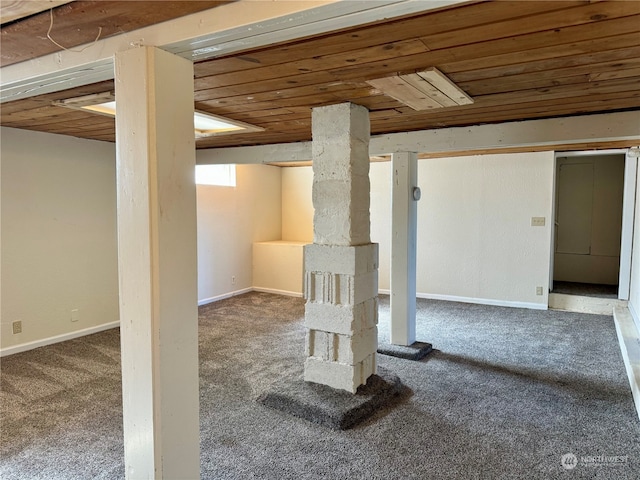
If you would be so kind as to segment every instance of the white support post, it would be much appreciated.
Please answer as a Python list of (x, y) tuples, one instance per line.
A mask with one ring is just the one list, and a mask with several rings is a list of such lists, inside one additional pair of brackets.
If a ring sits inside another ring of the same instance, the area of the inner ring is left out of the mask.
[(419, 199), (419, 194), (417, 189), (417, 154), (413, 152), (399, 152), (392, 155), (392, 234), (391, 257), (391, 300), (390, 304), (391, 316), (391, 344), (406, 346), (412, 345), (416, 340), (416, 253), (417, 231), (417, 200), (415, 196)]
[(637, 185), (638, 158), (628, 150), (626, 154), (625, 161), (623, 203), (623, 212), (621, 242), (620, 265), (619, 279), (618, 298), (622, 300), (628, 300), (630, 296), (632, 259), (632, 255), (634, 232), (634, 217), (640, 213), (635, 211), (635, 204)]
[(125, 465), (127, 479), (194, 479), (200, 477), (199, 442), (199, 404), (197, 306), (196, 214), (194, 173), (195, 169), (195, 143), (193, 127), (193, 66), (191, 62), (153, 47), (142, 47), (115, 54), (117, 111), (116, 126), (117, 137), (118, 243)]

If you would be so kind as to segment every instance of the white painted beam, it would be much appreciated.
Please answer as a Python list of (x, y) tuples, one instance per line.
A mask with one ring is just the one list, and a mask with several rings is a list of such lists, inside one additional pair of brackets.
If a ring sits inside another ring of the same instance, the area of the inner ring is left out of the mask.
[(193, 134), (193, 64), (189, 61), (150, 46), (116, 54), (117, 134), (117, 193), (119, 283), (121, 334), (124, 442), (126, 479), (153, 478), (158, 479), (199, 478), (199, 400), (196, 233), (196, 195), (193, 175), (195, 163), (195, 142)]
[[(605, 114), (512, 122), (498, 124), (463, 127), (457, 127), (373, 136), (370, 145), (370, 156), (378, 156), (403, 151), (414, 151), (420, 154), (443, 154), (450, 153), (458, 155), (462, 152), (469, 154), (486, 150), (500, 151), (513, 148), (534, 149), (543, 147), (549, 150), (554, 150), (561, 145), (563, 150), (572, 145), (624, 142), (630, 146), (640, 144), (640, 111), (631, 111)], [(296, 143), (246, 147), (237, 147), (202, 150), (197, 151), (197, 163), (210, 164), (238, 163), (259, 164), (274, 162), (295, 162), (311, 160), (311, 142), (298, 142)]]
[(276, 144), (256, 146), (221, 148), (196, 150), (196, 164), (265, 164), (273, 162), (288, 162), (311, 161), (312, 157), (312, 142), (296, 142), (287, 144)]
[(382, 0), (370, 1), (336, 0), (273, 0), (269, 2), (242, 0), (158, 24), (96, 41), (95, 45), (87, 44), (2, 68), (0, 78), (0, 102), (10, 101), (88, 84), (113, 78), (113, 69), (104, 67), (111, 64), (114, 55), (135, 46), (156, 46), (194, 61), (198, 61), (296, 39), (414, 13), (442, 8), (467, 1), (463, 0)]
[(640, 137), (640, 111), (634, 111), (599, 115), (568, 117), (514, 122), (413, 132), (406, 132), (380, 136), (372, 138), (371, 152), (376, 155), (408, 150), (423, 153), (455, 152), (468, 150), (489, 149), (501, 149), (526, 146), (549, 146), (574, 143), (607, 142), (622, 140), (637, 142)]
[(392, 228), (391, 251), (391, 293), (390, 306), (391, 328), (390, 340), (391, 344), (407, 346), (412, 345), (416, 340), (416, 282), (417, 210), (417, 201), (414, 197), (414, 190), (417, 186), (417, 154), (412, 152), (397, 152), (392, 155)]

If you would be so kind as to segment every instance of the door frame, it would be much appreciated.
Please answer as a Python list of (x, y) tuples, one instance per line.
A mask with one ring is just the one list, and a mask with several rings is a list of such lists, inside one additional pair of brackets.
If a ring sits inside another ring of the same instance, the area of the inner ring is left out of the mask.
[(634, 231), (635, 206), (638, 159), (630, 153), (629, 147), (622, 149), (616, 149), (581, 151), (555, 152), (553, 170), (552, 210), (553, 220), (551, 224), (551, 241), (549, 283), (550, 292), (553, 288), (556, 226), (556, 197), (557, 175), (557, 158), (562, 157), (580, 157), (606, 155), (625, 155), (624, 183), (621, 240), (620, 263), (618, 298), (622, 300), (628, 300), (630, 291), (631, 267), (631, 259)]

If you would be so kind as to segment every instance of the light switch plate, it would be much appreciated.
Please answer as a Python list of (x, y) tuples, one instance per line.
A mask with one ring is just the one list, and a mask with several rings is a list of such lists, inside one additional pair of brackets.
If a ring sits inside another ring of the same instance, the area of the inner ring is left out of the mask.
[(545, 217), (532, 217), (531, 220), (531, 226), (545, 226)]

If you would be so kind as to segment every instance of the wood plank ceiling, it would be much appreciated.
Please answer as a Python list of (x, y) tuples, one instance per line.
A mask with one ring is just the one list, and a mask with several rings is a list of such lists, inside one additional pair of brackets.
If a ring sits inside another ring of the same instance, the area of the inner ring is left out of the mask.
[[(206, 148), (306, 141), (311, 139), (311, 107), (350, 101), (370, 109), (373, 134), (639, 109), (640, 105), (640, 1), (503, 1), (499, 2), (475, 2), (432, 12), (209, 60), (195, 64), (195, 108), (262, 127), (265, 131), (212, 137), (198, 140), (197, 148)], [(52, 106), (51, 101), (112, 90), (113, 82), (102, 83), (2, 104), (0, 119), (1, 125), (114, 142), (116, 129), (112, 118)], [(475, 100), (473, 104), (418, 112), (367, 84), (367, 80), (419, 71), (435, 66)], [(28, 58), (31, 53), (16, 42), (5, 45), (5, 26), (2, 30), (2, 58)], [(92, 25), (103, 24), (99, 9), (87, 14), (78, 11), (73, 18), (78, 25)], [(120, 12), (121, 18), (138, 11), (141, 2), (94, 2), (130, 4), (129, 12)], [(20, 21), (8, 26), (20, 30)]]

